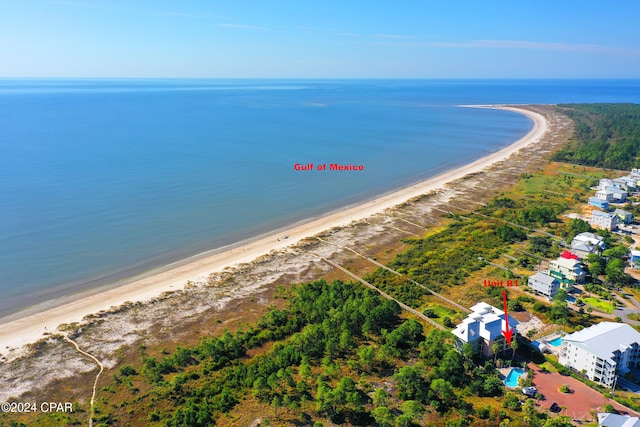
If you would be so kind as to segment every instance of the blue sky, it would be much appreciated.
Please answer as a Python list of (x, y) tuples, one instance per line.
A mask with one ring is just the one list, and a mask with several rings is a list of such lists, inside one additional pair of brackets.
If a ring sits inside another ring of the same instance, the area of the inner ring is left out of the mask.
[(436, 1), (330, 0), (316, 1), (294, 0), (200, 0), (0, 0), (0, 77), (191, 77), (296, 78), (640, 78), (640, 1), (548, 0), (525, 1), (459, 0)]

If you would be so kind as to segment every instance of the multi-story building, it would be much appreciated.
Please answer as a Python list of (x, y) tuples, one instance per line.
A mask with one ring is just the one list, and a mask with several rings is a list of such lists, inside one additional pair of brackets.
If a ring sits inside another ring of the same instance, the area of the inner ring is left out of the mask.
[(614, 201), (614, 196), (612, 192), (609, 192), (604, 189), (598, 189), (595, 194), (595, 198), (602, 200), (603, 200), (610, 203)]
[(599, 184), (597, 188), (596, 197), (607, 201), (608, 202), (616, 202), (620, 203), (626, 201), (628, 194), (626, 190), (627, 186), (621, 183), (620, 179), (615, 180), (607, 179), (600, 179)]
[(596, 234), (589, 232), (583, 232), (574, 237), (571, 243), (571, 251), (581, 259), (586, 258), (588, 255), (593, 253), (600, 254), (605, 247), (604, 239)]
[(582, 232), (575, 236), (572, 242), (584, 242), (594, 246), (598, 246), (601, 250), (606, 248), (606, 244), (605, 246), (604, 238), (594, 233), (590, 232)]
[(633, 214), (630, 212), (626, 211), (622, 209), (615, 209), (614, 213), (618, 218), (618, 222), (623, 222), (621, 223), (627, 224), (631, 223), (633, 220)]
[(611, 388), (617, 375), (624, 375), (632, 368), (639, 366), (640, 358), (640, 333), (627, 324), (610, 322), (604, 322), (563, 337), (559, 360), (561, 364), (585, 375), (591, 380)]
[(550, 273), (549, 275), (560, 280), (561, 281), (566, 280), (573, 283), (582, 283), (586, 277), (586, 273), (583, 269), (579, 261), (575, 259), (569, 259), (562, 257), (560, 257), (555, 260), (550, 261), (549, 267)]
[(627, 415), (623, 415), (610, 413), (597, 413), (598, 423), (598, 427), (640, 427), (640, 418)]
[[(499, 352), (507, 349), (507, 343), (501, 331), (506, 330), (505, 312), (484, 302), (481, 302), (471, 307), (472, 312), (452, 332), (456, 339), (455, 345), (460, 351), (465, 344), (471, 344), (476, 352), (486, 357), (492, 357), (494, 353), (492, 348), (494, 344), (498, 343), (500, 347)], [(512, 340), (515, 339), (518, 322), (510, 316), (508, 318), (509, 329), (513, 329), (513, 335)]]
[(608, 209), (609, 207), (609, 202), (605, 200), (597, 198), (598, 197), (590, 197), (588, 200), (589, 205), (596, 207), (600, 209)]
[(594, 210), (592, 214), (590, 222), (591, 226), (596, 228), (605, 229), (611, 231), (617, 228), (617, 218), (616, 214)]
[(552, 299), (560, 288), (560, 281), (557, 279), (541, 272), (539, 272), (528, 278), (528, 285), (532, 290), (541, 295), (543, 295), (550, 299)]

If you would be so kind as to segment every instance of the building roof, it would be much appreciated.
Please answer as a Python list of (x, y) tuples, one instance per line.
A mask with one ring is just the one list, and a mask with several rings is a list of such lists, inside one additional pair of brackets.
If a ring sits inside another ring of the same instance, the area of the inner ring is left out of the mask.
[(593, 245), (604, 243), (604, 239), (596, 234), (591, 232), (584, 232), (575, 236), (572, 242), (575, 241), (580, 241), (589, 243)]
[[(579, 258), (579, 256), (569, 251), (564, 251), (560, 256), (560, 257), (568, 259), (573, 259), (578, 260)], [(573, 250), (573, 245), (572, 248)], [(584, 245), (583, 243), (582, 245)]]
[(593, 233), (589, 232), (585, 232), (577, 235), (571, 242), (571, 248), (573, 251), (587, 253), (594, 253), (594, 248), (599, 247), (600, 249), (604, 249), (605, 245), (603, 238)]
[(631, 178), (628, 177), (628, 176), (625, 176), (621, 177), (612, 179), (612, 182), (615, 183), (625, 184), (630, 180), (635, 182), (636, 181)]
[(582, 242), (576, 242), (574, 245), (573, 241), (571, 245), (572, 250), (577, 251), (589, 253), (592, 253), (595, 246)]
[(614, 194), (621, 195), (623, 194), (625, 195), (629, 194), (625, 191), (617, 187), (613, 186), (610, 186), (605, 188), (608, 193)]
[(608, 360), (613, 356), (613, 352), (617, 350), (624, 351), (633, 343), (640, 343), (640, 333), (627, 324), (610, 322), (603, 322), (573, 333), (563, 337), (563, 342), (574, 345), (602, 359)]
[(545, 350), (549, 350), (549, 346), (546, 344), (536, 340), (535, 340), (531, 342), (532, 345), (541, 352), (544, 352)]
[(569, 259), (561, 257), (560, 257), (555, 260), (551, 261), (551, 263), (554, 263), (559, 266), (562, 267), (573, 270), (577, 267), (579, 269), (583, 268), (579, 265), (581, 263), (575, 259)]
[(588, 202), (589, 200), (589, 204), (590, 203), (607, 204), (608, 206), (608, 202), (606, 200), (596, 197), (589, 197)]
[(592, 212), (592, 216), (596, 216), (600, 217), (611, 218), (615, 217), (615, 215), (611, 213), (607, 212), (597, 211), (599, 210), (593, 210)]
[(597, 413), (598, 421), (598, 425), (604, 427), (640, 427), (640, 418), (627, 416), (609, 413)]
[(631, 212), (626, 211), (622, 209), (617, 208), (613, 213), (617, 215), (622, 215), (626, 216), (627, 215), (631, 215)]
[(554, 282), (559, 283), (559, 281), (555, 278), (541, 272), (538, 272), (529, 278), (550, 286), (554, 284)]
[[(483, 338), (487, 341), (491, 341), (502, 335), (502, 330), (506, 329), (506, 325), (504, 320), (505, 316), (504, 311), (490, 305), (484, 302), (481, 302), (471, 307), (472, 313), (451, 332), (456, 336), (466, 343), (471, 342), (479, 338)], [(519, 323), (509, 315), (509, 327), (514, 329)]]

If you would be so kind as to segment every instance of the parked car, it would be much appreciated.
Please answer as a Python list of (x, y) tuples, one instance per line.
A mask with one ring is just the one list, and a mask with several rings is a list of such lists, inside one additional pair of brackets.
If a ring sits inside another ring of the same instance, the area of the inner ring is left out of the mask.
[(537, 393), (537, 389), (534, 387), (526, 387), (522, 388), (522, 393), (530, 397), (535, 397)]

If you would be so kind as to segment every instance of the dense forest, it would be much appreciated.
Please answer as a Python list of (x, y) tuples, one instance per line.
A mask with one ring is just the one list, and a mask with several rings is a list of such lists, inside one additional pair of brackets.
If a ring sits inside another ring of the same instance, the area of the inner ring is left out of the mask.
[[(271, 416), (263, 418), (262, 426), (284, 420), (305, 425), (324, 425), (323, 419), (332, 423), (364, 426), (407, 426), (438, 425), (446, 417), (448, 426), (484, 425), (495, 426), (519, 413), (533, 426), (547, 417), (537, 413), (532, 400), (523, 407), (516, 395), (508, 395), (500, 410), (488, 404), (476, 406), (468, 401), (468, 396), (497, 397), (506, 393), (493, 360), (483, 361), (475, 358), (470, 348), (458, 353), (452, 346), (452, 335), (434, 328), (425, 334), (423, 326), (414, 319), (401, 319), (399, 305), (362, 286), (336, 280), (330, 284), (321, 280), (297, 286), (287, 291), (288, 304), (285, 309), (272, 308), (257, 324), (234, 333), (225, 332), (222, 336), (204, 338), (195, 348), (180, 348), (160, 360), (144, 356), (141, 370), (129, 365), (122, 366), (109, 388), (115, 393), (119, 389), (146, 389), (135, 398), (136, 412), (141, 417), (134, 424), (201, 427), (214, 425), (219, 417), (246, 401), (271, 407)], [(97, 425), (111, 425), (115, 420), (107, 405), (102, 405)], [(268, 343), (269, 350), (253, 357), (247, 356), (250, 350), (264, 347)]]
[(575, 122), (575, 129), (574, 140), (565, 148), (559, 151), (553, 156), (553, 160), (561, 161), (590, 166), (596, 166), (612, 169), (629, 170), (640, 165), (640, 105), (636, 104), (561, 104), (557, 106), (563, 114), (567, 115)]

